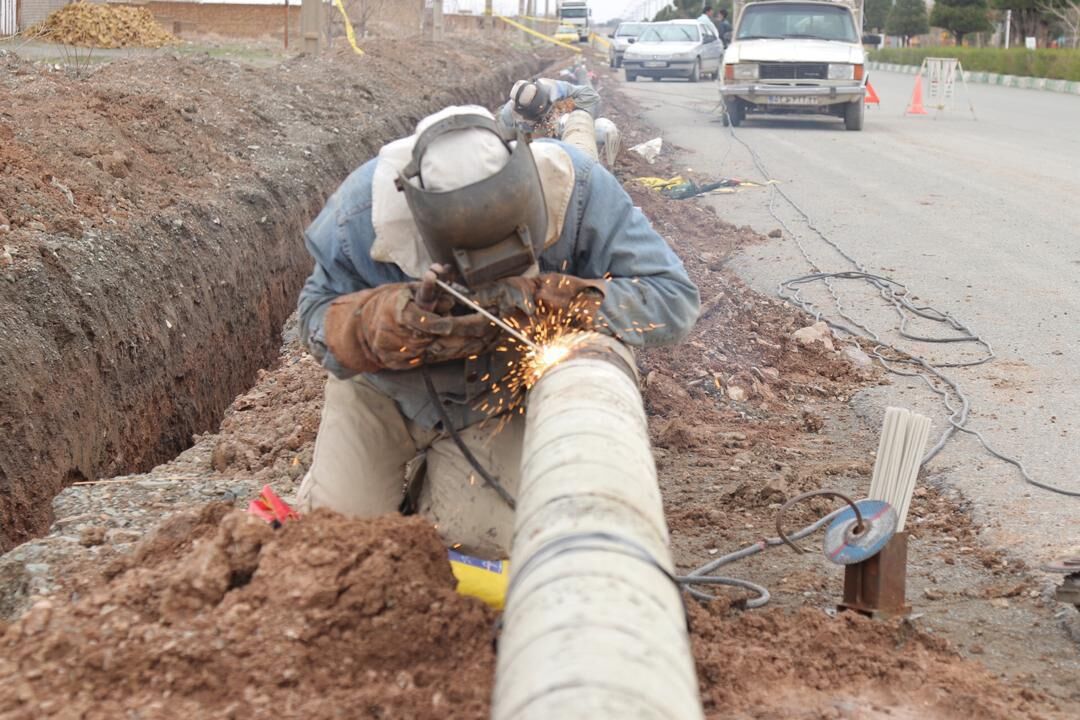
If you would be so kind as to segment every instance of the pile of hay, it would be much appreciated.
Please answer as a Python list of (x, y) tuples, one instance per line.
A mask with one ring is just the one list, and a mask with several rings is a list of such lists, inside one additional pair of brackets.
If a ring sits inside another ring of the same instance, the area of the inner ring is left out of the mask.
[(180, 41), (164, 29), (146, 8), (93, 4), (86, 2), (76, 2), (50, 14), (43, 22), (31, 29), (29, 33), (51, 42), (82, 47), (105, 48), (146, 47), (159, 47)]

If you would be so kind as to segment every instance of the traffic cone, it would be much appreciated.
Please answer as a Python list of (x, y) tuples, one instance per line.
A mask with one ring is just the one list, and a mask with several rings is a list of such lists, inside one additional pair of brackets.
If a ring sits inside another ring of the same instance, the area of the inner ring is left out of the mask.
[(867, 105), (872, 104), (880, 105), (880, 100), (878, 96), (869, 81), (868, 81), (866, 85), (866, 93), (865, 102)]
[(921, 73), (917, 73), (915, 80), (915, 84), (911, 100), (909, 106), (906, 111), (907, 114), (928, 114), (923, 106), (922, 97), (922, 80)]

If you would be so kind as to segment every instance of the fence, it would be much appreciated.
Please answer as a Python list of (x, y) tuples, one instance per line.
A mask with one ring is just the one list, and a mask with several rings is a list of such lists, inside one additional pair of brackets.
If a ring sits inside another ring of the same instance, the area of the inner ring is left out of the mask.
[(18, 0), (0, 0), (0, 37), (4, 37), (14, 35), (18, 30)]

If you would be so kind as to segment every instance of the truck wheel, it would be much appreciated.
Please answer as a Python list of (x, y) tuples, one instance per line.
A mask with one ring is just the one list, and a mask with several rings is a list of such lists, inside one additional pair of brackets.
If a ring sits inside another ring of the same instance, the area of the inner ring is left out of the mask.
[(848, 103), (845, 108), (844, 121), (846, 130), (851, 131), (860, 131), (863, 129), (865, 108), (864, 101), (861, 99)]
[(699, 58), (695, 63), (688, 80), (694, 83), (699, 82), (701, 75), (701, 63)]
[(635, 82), (637, 79), (637, 75), (629, 72), (630, 71), (626, 71), (626, 81), (629, 82)]
[(732, 98), (725, 101), (725, 111), (724, 113), (725, 125), (729, 124), (732, 126), (737, 127), (741, 125), (745, 119), (746, 113), (746, 108), (744, 102), (738, 98)]

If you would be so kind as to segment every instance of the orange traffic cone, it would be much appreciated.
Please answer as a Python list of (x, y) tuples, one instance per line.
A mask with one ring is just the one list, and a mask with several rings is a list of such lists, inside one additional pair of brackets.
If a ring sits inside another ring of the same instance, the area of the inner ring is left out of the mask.
[(915, 84), (911, 100), (909, 106), (906, 111), (907, 114), (928, 114), (923, 106), (922, 99), (922, 82), (921, 73), (917, 73), (915, 80)]
[(865, 102), (867, 105), (872, 104), (880, 105), (880, 100), (878, 96), (872, 86), (868, 81), (866, 85), (866, 91)]

